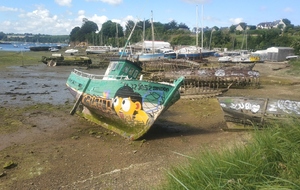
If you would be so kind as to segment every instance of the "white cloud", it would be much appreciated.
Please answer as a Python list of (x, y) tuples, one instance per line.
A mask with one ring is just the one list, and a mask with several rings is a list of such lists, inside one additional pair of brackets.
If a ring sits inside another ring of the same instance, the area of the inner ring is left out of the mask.
[(83, 10), (79, 10), (78, 13), (78, 17), (74, 20), (76, 20), (78, 24), (79, 22), (79, 26), (81, 26), (83, 22), (83, 19), (88, 19), (88, 20), (93, 22), (97, 24), (98, 25), (98, 29), (100, 30), (102, 26), (102, 24), (106, 22), (107, 20), (108, 22), (108, 18), (105, 16), (99, 16), (95, 14), (93, 16), (89, 17), (85, 15), (85, 11)]
[(107, 3), (113, 5), (117, 5), (122, 3), (122, 0), (101, 0), (102, 2)]
[(64, 19), (60, 19), (58, 15), (52, 15), (49, 10), (44, 8), (45, 7), (39, 6), (41, 7), (38, 7), (34, 10), (30, 12), (25, 12), (18, 15), (19, 18), (18, 21), (13, 21), (5, 20), (0, 23), (1, 25), (1, 31), (6, 32), (11, 32), (13, 28), (14, 33), (20, 33), (51, 34), (55, 35), (62, 34), (69, 34), (73, 26), (77, 26), (77, 25), (76, 21), (72, 20)]
[[(98, 25), (98, 29), (101, 30), (103, 24), (109, 20), (107, 16), (103, 15), (99, 15), (95, 14), (91, 16), (87, 16), (85, 10), (79, 10), (76, 17), (72, 19), (68, 17), (61, 17), (60, 15), (52, 14), (49, 10), (42, 6), (38, 6), (33, 10), (29, 12), (23, 12), (18, 15), (19, 18), (17, 22), (15, 21), (7, 20), (0, 22), (1, 27), (1, 31), (6, 32), (11, 32), (13, 28), (14, 33), (31, 33), (38, 34), (38, 33), (42, 34), (61, 35), (61, 34), (65, 35), (70, 33), (73, 28), (78, 26), (81, 27), (83, 23), (83, 19), (85, 18), (96, 23)], [(137, 20), (133, 16), (129, 16), (122, 19), (115, 20), (113, 21), (119, 23), (123, 27), (125, 27), (127, 20)], [(73, 15), (70, 11), (67, 15)]]
[(85, 13), (85, 11), (83, 10), (79, 10), (78, 13), (78, 15), (84, 15)]
[(71, 6), (72, 2), (72, 0), (55, 0), (56, 3), (61, 6)]
[(11, 22), (9, 21), (5, 21), (3, 22), (2, 23), (2, 27), (7, 27), (11, 26)]
[[(0, 20), (1, 30), (6, 33), (9, 33), (13, 31), (13, 33), (30, 33), (39, 34), (64, 35), (68, 35), (74, 27), (81, 27), (83, 23), (83, 18), (85, 18), (96, 23), (98, 25), (98, 29), (101, 30), (102, 24), (110, 20), (119, 23), (124, 29), (127, 22), (129, 20), (137, 21), (136, 17), (130, 16), (118, 19), (110, 18), (110, 19), (105, 15), (96, 15), (98, 14), (90, 15), (86, 13), (89, 11), (80, 10), (76, 13), (69, 10), (66, 10), (64, 15), (56, 14), (52, 13), (51, 10), (43, 6), (36, 6), (33, 10), (25, 12), (24, 10), (0, 6), (0, 11), (18, 11), (16, 19), (11, 17)], [(66, 3), (67, 2), (71, 3), (71, 0), (62, 2)], [(114, 1), (115, 2), (123, 2), (120, 0)]]
[(230, 18), (229, 20), (232, 24), (236, 25), (234, 24), (238, 24), (242, 22), (243, 22), (243, 18)]
[(125, 27), (128, 21), (130, 20), (135, 22), (138, 21), (137, 18), (134, 17), (130, 15), (128, 16), (127, 16), (121, 20), (120, 24), (125, 30)]
[(85, 0), (88, 2), (93, 2), (91, 1), (96, 2), (102, 1), (101, 2), (113, 5), (118, 5), (122, 3), (124, 1), (122, 0)]
[(0, 6), (0, 12), (9, 11), (15, 11), (13, 12), (18, 11), (20, 10), (18, 8), (14, 8), (2, 6)]
[(106, 22), (107, 20), (108, 22), (108, 18), (106, 16), (102, 16), (94, 15), (90, 18), (88, 19), (94, 22), (98, 25), (98, 26), (99, 31), (102, 27), (102, 24)]

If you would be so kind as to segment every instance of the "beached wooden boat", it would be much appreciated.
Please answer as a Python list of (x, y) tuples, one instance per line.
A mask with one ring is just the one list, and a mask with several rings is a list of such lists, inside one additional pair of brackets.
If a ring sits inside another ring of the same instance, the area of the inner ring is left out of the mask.
[(52, 47), (50, 46), (31, 46), (33, 47), (29, 47), (30, 51), (50, 51), (48, 50)]
[(81, 113), (84, 117), (91, 121), (117, 133), (129, 139), (134, 140), (139, 138), (145, 134), (161, 114), (177, 101), (180, 97), (179, 89), (185, 77), (178, 77), (173, 83), (159, 82), (154, 82), (142, 80), (140, 73), (142, 69), (137, 63), (126, 59), (116, 59), (111, 61), (104, 75), (99, 75), (91, 74), (76, 70), (71, 73), (66, 84), (71, 93), (77, 100), (71, 112), (73, 115), (79, 103), (83, 105)]
[(300, 101), (288, 100), (279, 99), (257, 98), (235, 97), (219, 97), (217, 98), (224, 113), (224, 117), (227, 123), (227, 127), (230, 129), (234, 129), (259, 127), (265, 124), (284, 119), (295, 117), (300, 117)]
[(219, 95), (226, 91), (230, 88), (257, 88), (261, 85), (259, 79), (260, 75), (258, 71), (252, 70), (254, 65), (247, 65), (247, 67), (235, 67), (201, 68), (198, 63), (192, 64), (194, 62), (188, 61), (192, 63), (190, 65), (179, 63), (176, 65), (171, 63), (167, 64), (152, 63), (147, 65), (143, 64), (144, 71), (148, 69), (150, 71), (148, 78), (155, 81), (168, 81), (176, 79), (179, 76), (184, 76), (185, 79), (181, 87), (181, 96), (189, 95), (197, 95), (209, 97)]
[(53, 66), (70, 65), (75, 65), (88, 66), (92, 64), (92, 60), (89, 57), (85, 56), (64, 56), (61, 54), (52, 54), (52, 56), (46, 57), (47, 56), (42, 56), (41, 62), (45, 63), (48, 66)]

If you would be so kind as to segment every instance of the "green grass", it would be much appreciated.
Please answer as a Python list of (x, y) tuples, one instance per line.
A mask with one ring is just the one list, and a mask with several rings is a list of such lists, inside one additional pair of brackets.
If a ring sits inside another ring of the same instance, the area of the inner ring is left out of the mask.
[[(27, 66), (31, 65), (44, 64), (41, 62), (42, 56), (50, 57), (54, 53), (50, 51), (30, 51), (22, 52), (4, 51), (0, 51), (0, 69), (5, 68), (11, 66)], [(108, 64), (109, 60), (105, 60), (105, 56), (100, 56), (97, 54), (88, 55), (92, 61), (91, 69), (92, 68), (94, 67), (97, 68), (100, 66), (104, 68), (106, 68)], [(79, 48), (80, 52), (76, 55), (84, 56), (88, 56), (85, 53), (85, 49)], [(65, 48), (64, 48), (58, 52), (64, 56), (71, 56), (66, 54), (63, 52), (67, 49)]]
[(237, 145), (233, 148), (224, 150), (220, 152), (206, 150), (200, 153), (199, 156), (195, 156), (196, 159), (191, 159), (187, 165), (173, 168), (166, 172), (167, 182), (158, 188), (166, 190), (193, 189), (233, 189), (231, 190), (241, 189), (300, 189), (300, 119), (289, 123), (278, 123), (268, 127), (264, 130), (256, 131), (249, 142), (245, 146)]
[(30, 65), (43, 64), (40, 61), (43, 55), (48, 56), (52, 55), (51, 54), (51, 52), (30, 52), (32, 51), (26, 52), (14, 52), (4, 51), (0, 51), (0, 69), (5, 67), (12, 66), (23, 66)]
[(289, 64), (292, 65), (292, 69), (289, 70), (288, 73), (295, 76), (300, 76), (300, 61), (299, 59), (297, 60), (293, 60), (289, 61)]

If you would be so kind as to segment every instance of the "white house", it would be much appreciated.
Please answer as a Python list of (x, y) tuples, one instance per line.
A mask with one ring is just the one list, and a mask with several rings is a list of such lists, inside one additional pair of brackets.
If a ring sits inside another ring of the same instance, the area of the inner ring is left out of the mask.
[(277, 20), (272, 22), (262, 22), (257, 25), (257, 29), (265, 29), (278, 28), (280, 24), (281, 25), (283, 26), (283, 28), (287, 26), (286, 25), (282, 20), (281, 18), (281, 20)]

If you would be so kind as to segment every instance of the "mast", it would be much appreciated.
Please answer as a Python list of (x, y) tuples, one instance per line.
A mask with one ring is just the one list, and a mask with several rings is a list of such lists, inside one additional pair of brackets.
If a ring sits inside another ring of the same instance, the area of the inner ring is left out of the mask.
[(142, 41), (143, 39), (142, 49), (142, 53), (144, 53), (145, 47), (145, 20), (144, 18), (143, 27), (143, 37)]
[(196, 47), (198, 47), (198, 4), (196, 7)]
[(201, 26), (202, 24), (201, 29), (202, 27), (201, 34), (201, 48), (203, 51), (203, 3), (202, 5), (202, 19)]
[(118, 33), (118, 23), (116, 23), (116, 37), (117, 43), (117, 47), (119, 47)]
[(154, 55), (154, 39), (155, 41), (154, 36), (154, 32), (153, 19), (153, 12), (151, 9), (151, 22), (152, 36), (152, 52)]
[(126, 42), (122, 52), (121, 51), (120, 60), (122, 58), (123, 54), (124, 53), (127, 46), (129, 42), (133, 32), (134, 31), (137, 24), (137, 23), (136, 21), (131, 32)]

